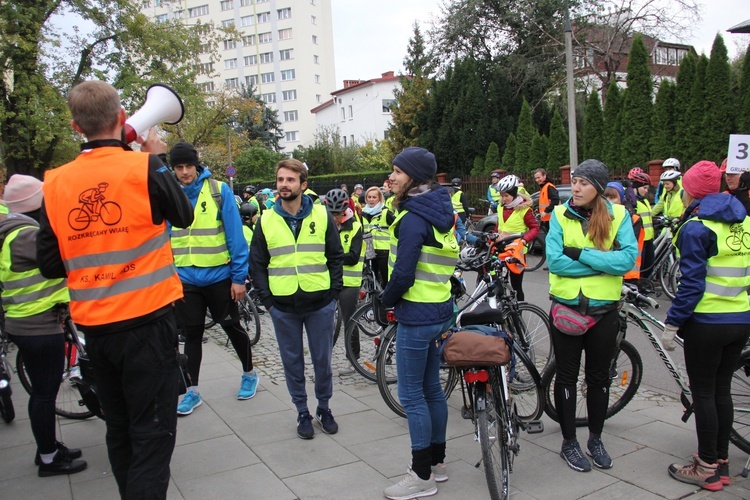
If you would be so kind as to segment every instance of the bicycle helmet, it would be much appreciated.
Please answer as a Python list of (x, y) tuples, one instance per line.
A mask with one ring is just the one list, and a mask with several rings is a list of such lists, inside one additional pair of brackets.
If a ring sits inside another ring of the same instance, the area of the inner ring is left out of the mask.
[(673, 181), (680, 177), (681, 173), (677, 170), (668, 170), (670, 171), (665, 171), (661, 174), (660, 179), (660, 181), (664, 181), (666, 180)]
[(361, 184), (355, 184), (354, 189), (355, 190), (360, 189), (364, 189), (363, 185)]
[(486, 249), (481, 249), (471, 246), (467, 246), (461, 250), (459, 254), (459, 260), (463, 267), (471, 269), (478, 269), (487, 257), (487, 253)]
[(628, 179), (631, 180), (635, 180), (634, 176), (638, 175), (639, 174), (643, 174), (644, 172), (641, 168), (637, 167), (635, 167), (630, 170), (628, 174)]
[(644, 185), (651, 185), (651, 179), (649, 175), (642, 171), (640, 173), (636, 173), (631, 176), (629, 173), (629, 177), (633, 183), (638, 183)]
[(462, 182), (460, 178), (453, 178), (451, 181), (452, 186), (459, 187), (462, 185)]
[(257, 205), (249, 203), (243, 203), (240, 207), (240, 215), (243, 220), (249, 220), (256, 215), (257, 215), (258, 209)]
[(336, 213), (344, 212), (349, 206), (348, 202), (349, 198), (347, 193), (341, 189), (332, 189), (326, 194), (325, 199), (326, 204), (329, 211)]
[(518, 186), (518, 178), (514, 175), (511, 174), (504, 177), (499, 181), (496, 188), (498, 192), (503, 193), (507, 192), (512, 189)]
[(265, 188), (261, 190), (261, 194), (268, 196), (273, 196), (273, 194), (272, 190), (268, 188)]
[(668, 158), (662, 164), (664, 168), (673, 168), (680, 171), (681, 165), (678, 159), (674, 158)]
[(247, 193), (252, 196), (256, 194), (257, 189), (256, 187), (252, 185), (249, 185), (245, 187), (244, 192)]

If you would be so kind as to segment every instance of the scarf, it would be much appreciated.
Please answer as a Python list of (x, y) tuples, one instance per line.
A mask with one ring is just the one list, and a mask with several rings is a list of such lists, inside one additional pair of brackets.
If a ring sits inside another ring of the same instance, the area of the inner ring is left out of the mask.
[(518, 206), (524, 202), (524, 198), (520, 196), (516, 196), (511, 202), (504, 205), (506, 209), (512, 209)]
[(383, 208), (383, 204), (382, 202), (378, 202), (377, 204), (371, 207), (372, 206), (367, 205), (362, 209), (363, 213), (373, 216), (377, 215), (381, 212)]

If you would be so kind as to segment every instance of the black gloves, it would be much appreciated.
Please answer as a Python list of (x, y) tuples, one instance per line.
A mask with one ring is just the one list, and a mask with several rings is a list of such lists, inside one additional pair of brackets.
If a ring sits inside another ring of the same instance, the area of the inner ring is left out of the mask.
[(563, 250), (563, 254), (573, 260), (579, 260), (582, 250), (581, 248), (569, 247), (564, 247)]

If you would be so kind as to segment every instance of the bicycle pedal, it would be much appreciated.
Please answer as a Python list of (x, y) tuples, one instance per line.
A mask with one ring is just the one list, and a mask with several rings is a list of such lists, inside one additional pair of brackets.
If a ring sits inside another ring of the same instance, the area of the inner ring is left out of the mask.
[(464, 405), (461, 409), (461, 414), (462, 418), (468, 420), (472, 420), (473, 416), (473, 414), (471, 410), (465, 406)]
[(523, 423), (523, 426), (527, 433), (531, 434), (542, 433), (544, 430), (544, 425), (542, 421), (531, 421)]

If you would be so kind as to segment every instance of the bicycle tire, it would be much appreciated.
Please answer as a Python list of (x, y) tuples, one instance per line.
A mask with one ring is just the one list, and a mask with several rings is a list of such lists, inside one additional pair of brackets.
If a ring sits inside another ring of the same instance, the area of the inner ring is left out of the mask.
[(672, 285), (671, 273), (674, 265), (678, 261), (672, 256), (668, 256), (661, 265), (658, 271), (658, 277), (660, 286), (667, 297), (672, 301), (675, 297), (675, 290)]
[(525, 302), (518, 302), (517, 312), (510, 308), (506, 320), (506, 328), (513, 336), (535, 365), (540, 376), (545, 372), (553, 356), (553, 348), (551, 340), (551, 329), (549, 315), (539, 306)]
[[(614, 377), (609, 396), (610, 401), (604, 419), (608, 419), (623, 409), (634, 397), (642, 380), (643, 366), (642, 360), (636, 348), (626, 340), (622, 340), (618, 354), (617, 369), (616, 377)], [(545, 412), (552, 420), (559, 422), (558, 415), (554, 403), (554, 383), (556, 368), (556, 361), (553, 361), (542, 380), (543, 391), (545, 398)], [(586, 402), (586, 395), (587, 387), (583, 379), (584, 355), (581, 361), (581, 370), (576, 392), (577, 395), (575, 425), (579, 427), (588, 425)], [(619, 386), (614, 383), (615, 379), (619, 379)]]
[(12, 396), (12, 390), (10, 386), (0, 389), (0, 415), (5, 422), (9, 423), (13, 421), (15, 417), (15, 410), (13, 405)]
[[(79, 390), (70, 377), (72, 365), (71, 367), (69, 352), (72, 352), (68, 348), (69, 342), (66, 340), (66, 357), (62, 380), (57, 395), (55, 406), (55, 413), (58, 415), (68, 419), (81, 420), (94, 416), (94, 413), (89, 410), (85, 404)], [(22, 385), (27, 393), (31, 394), (32, 388), (21, 352), (19, 351), (16, 358), (16, 369)]]
[(677, 292), (681, 276), (680, 266), (680, 262), (678, 257), (675, 261), (670, 268), (669, 275), (670, 284), (669, 285), (675, 296)]
[(260, 317), (256, 305), (247, 291), (245, 297), (238, 303), (241, 324), (249, 336), (250, 345), (253, 346), (257, 344), (260, 338), (261, 332), (261, 328)]
[(211, 314), (209, 310), (207, 308), (204, 324), (204, 330), (212, 327), (217, 324), (213, 319)]
[(730, 431), (730, 441), (741, 450), (746, 453), (750, 454), (750, 351), (745, 351), (740, 359), (734, 372), (731, 384), (731, 393), (734, 406), (734, 418), (732, 427)]
[(336, 301), (336, 306), (334, 314), (334, 330), (333, 345), (335, 345), (339, 336), (340, 331), (342, 327), (342, 323), (343, 323), (339, 300)]
[[(475, 411), (478, 436), (482, 453), (482, 461), (491, 500), (500, 500), (509, 498), (510, 454), (508, 439), (509, 434), (507, 429), (509, 413), (507, 409), (507, 402), (502, 399), (502, 388), (500, 398), (495, 398), (497, 386), (492, 384), (493, 391), (486, 391), (486, 384), (477, 383), (474, 387), (475, 393), (474, 400), (477, 407)], [(480, 407), (484, 400), (484, 408)]]
[(356, 372), (372, 382), (376, 381), (377, 357), (382, 345), (383, 328), (375, 319), (372, 302), (368, 302), (358, 307), (346, 323), (344, 335), (345, 347), (345, 352), (347, 359), (352, 365)]
[(538, 420), (544, 412), (545, 405), (542, 382), (540, 375), (534, 364), (526, 354), (520, 347), (517, 342), (513, 342), (513, 347), (516, 359), (515, 371), (514, 375), (509, 381), (510, 392), (515, 405), (518, 418), (523, 421), (531, 421)]
[(540, 268), (544, 263), (546, 261), (544, 236), (541, 232), (532, 241), (526, 254), (526, 261), (527, 265), (525, 269), (527, 271), (534, 271)]

